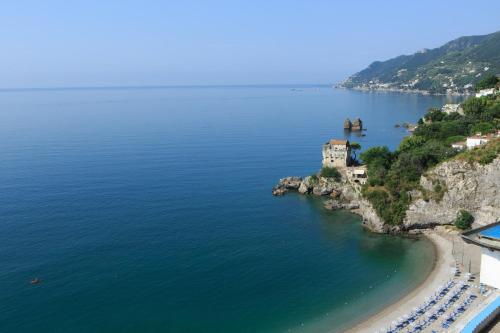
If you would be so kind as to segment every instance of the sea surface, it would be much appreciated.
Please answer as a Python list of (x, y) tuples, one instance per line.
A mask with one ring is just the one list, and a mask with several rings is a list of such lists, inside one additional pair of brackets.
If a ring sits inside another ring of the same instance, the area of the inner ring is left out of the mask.
[[(395, 123), (416, 121), (430, 106), (440, 106), (447, 98), (395, 93), (371, 93), (332, 89), (324, 86), (242, 86), (238, 87), (201, 87), (106, 89), (0, 90), (0, 332), (215, 332), (336, 332), (370, 315), (420, 283), (431, 270), (435, 253), (429, 241), (372, 234), (362, 229), (359, 217), (345, 211), (327, 212), (319, 199), (291, 194), (281, 198), (271, 196), (271, 188), (282, 176), (311, 174), (321, 167), (321, 145), (331, 138), (344, 138), (343, 119), (361, 117), (366, 127), (365, 136), (346, 136), (364, 146), (386, 145), (393, 149), (407, 133)], [(29, 284), (36, 277), (41, 283)]]

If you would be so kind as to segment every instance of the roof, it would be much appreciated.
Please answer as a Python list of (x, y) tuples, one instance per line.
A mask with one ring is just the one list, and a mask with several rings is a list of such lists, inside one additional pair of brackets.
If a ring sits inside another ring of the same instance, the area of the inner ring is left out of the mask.
[(464, 333), (471, 333), (476, 332), (476, 328), (484, 328), (483, 324), (487, 324), (495, 317), (495, 313), (498, 313), (500, 306), (500, 296), (497, 296), (495, 300), (494, 300), (484, 309), (473, 318), (464, 328), (461, 332)]
[(500, 225), (496, 225), (496, 226), (484, 230), (480, 232), (479, 233), (479, 237), (491, 238), (489, 239), (491, 239), (500, 241)]
[(500, 251), (500, 222), (496, 222), (491, 224), (465, 232), (462, 235), (463, 240), (468, 243), (473, 244), (493, 250)]
[(333, 139), (329, 141), (330, 144), (335, 145), (348, 145), (348, 140), (343, 140)]

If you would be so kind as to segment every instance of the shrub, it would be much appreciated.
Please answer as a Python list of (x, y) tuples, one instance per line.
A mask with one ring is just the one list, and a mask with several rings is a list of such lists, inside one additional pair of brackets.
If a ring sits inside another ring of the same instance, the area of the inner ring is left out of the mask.
[(460, 210), (454, 223), (457, 228), (464, 230), (470, 228), (470, 227), (474, 221), (474, 217), (468, 212), (464, 210)]
[(497, 76), (492, 74), (490, 74), (486, 76), (480, 81), (475, 85), (475, 89), (478, 91), (482, 89), (486, 89), (495, 87), (499, 80)]
[(471, 129), (470, 134), (473, 135), (477, 133), (481, 133), (484, 134), (493, 132), (494, 130), (495, 129), (493, 124), (492, 123), (484, 122), (481, 122), (474, 124)]
[(466, 136), (462, 136), (458, 135), (459, 136), (452, 136), (445, 139), (444, 143), (448, 146), (452, 144), (457, 142), (464, 141), (466, 140)]
[(442, 112), (440, 109), (436, 108), (430, 108), (424, 117), (427, 120), (434, 122), (443, 120), (443, 119), (446, 115), (446, 113)]
[(311, 176), (310, 174), (310, 184), (314, 186), (314, 185), (318, 184), (319, 180), (317, 175), (316, 174), (312, 174)]
[(425, 138), (418, 136), (408, 136), (403, 139), (400, 144), (398, 150), (401, 151), (406, 151), (414, 149), (421, 146), (426, 142)]
[(326, 178), (332, 178), (338, 181), (339, 179), (340, 181), (341, 176), (337, 169), (333, 167), (323, 167), (320, 172), (320, 176)]
[(369, 165), (374, 164), (381, 165), (385, 167), (389, 167), (392, 161), (393, 155), (387, 146), (381, 147), (373, 147), (368, 149), (362, 153), (361, 153), (360, 157), (365, 164)]
[(485, 95), (484, 97), (472, 97), (466, 100), (462, 105), (463, 110), (466, 115), (475, 116), (477, 116), (481, 114), (485, 109), (488, 103), (488, 99)]

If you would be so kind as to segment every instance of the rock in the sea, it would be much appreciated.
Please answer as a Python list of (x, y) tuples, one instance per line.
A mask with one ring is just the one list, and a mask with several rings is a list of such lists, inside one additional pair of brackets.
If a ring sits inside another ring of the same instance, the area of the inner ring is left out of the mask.
[(360, 118), (356, 118), (352, 123), (352, 128), (350, 128), (354, 131), (361, 131), (363, 130), (363, 126), (362, 121)]
[(297, 190), (300, 186), (302, 181), (302, 177), (285, 177), (287, 178), (280, 179), (279, 183), (272, 189), (272, 194), (276, 196), (280, 196), (283, 195), (290, 190)]
[(349, 118), (347, 118), (344, 122), (343, 128), (345, 129), (343, 130), (351, 130), (352, 126), (352, 124)]
[(304, 194), (309, 194), (311, 192), (312, 188), (308, 187), (304, 182), (302, 182), (299, 187), (298, 190), (299, 193)]
[(282, 188), (273, 188), (272, 193), (272, 195), (277, 196), (283, 196), (287, 191), (286, 189)]
[(314, 177), (308, 176), (304, 178), (300, 185), (298, 189), (298, 192), (302, 194), (310, 194), (313, 190), (314, 184), (317, 183), (317, 179), (316, 177), (314, 181), (313, 178)]
[(297, 189), (299, 188), (302, 181), (302, 179), (301, 177), (297, 177), (293, 176), (295, 177), (288, 177), (281, 179), (279, 183), (287, 189)]

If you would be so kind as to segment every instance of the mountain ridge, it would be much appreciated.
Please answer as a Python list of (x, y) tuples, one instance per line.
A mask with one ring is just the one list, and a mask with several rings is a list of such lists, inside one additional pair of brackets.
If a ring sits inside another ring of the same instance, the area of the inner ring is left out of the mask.
[(352, 75), (338, 85), (339, 87), (369, 90), (388, 90), (409, 91), (431, 93), (469, 93), (473, 92), (474, 85), (486, 75), (500, 73), (500, 31), (485, 35), (463, 36), (446, 43), (439, 47), (431, 49), (424, 49), (409, 55), (402, 55), (383, 61), (374, 61), (366, 68)]

